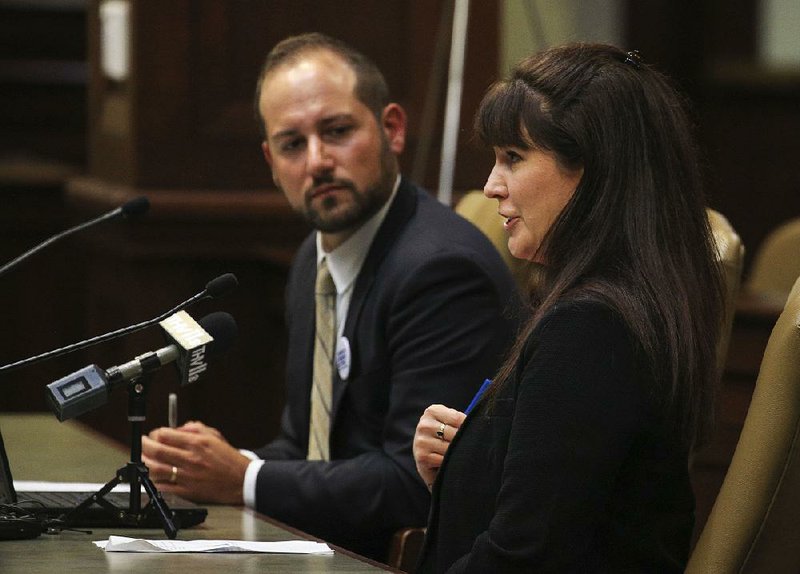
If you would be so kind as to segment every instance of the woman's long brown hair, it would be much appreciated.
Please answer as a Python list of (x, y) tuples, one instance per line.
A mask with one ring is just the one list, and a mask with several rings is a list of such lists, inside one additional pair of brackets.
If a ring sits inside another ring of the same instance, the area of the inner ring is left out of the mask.
[(526, 326), (495, 379), (495, 386), (502, 385), (514, 372), (525, 342), (542, 317), (559, 301), (589, 299), (602, 302), (619, 312), (646, 357), (656, 385), (653, 391), (663, 409), (665, 420), (672, 423), (689, 446), (706, 436), (712, 420), (717, 374), (716, 346), (722, 317), (723, 285), (706, 214), (699, 158), (684, 100), (662, 75), (641, 61), (638, 56), (607, 45), (574, 44), (551, 49), (521, 62), (508, 80), (495, 84), (484, 98), (475, 120), (476, 134), (490, 146), (536, 147), (552, 152), (566, 168), (583, 167), (584, 173), (573, 197), (552, 226), (539, 250), (546, 265), (545, 280)]

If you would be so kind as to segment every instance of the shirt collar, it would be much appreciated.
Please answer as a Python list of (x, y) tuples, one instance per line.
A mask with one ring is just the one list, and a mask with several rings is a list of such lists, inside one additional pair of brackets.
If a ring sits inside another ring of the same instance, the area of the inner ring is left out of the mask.
[(331, 252), (327, 253), (323, 250), (320, 233), (316, 232), (317, 262), (318, 267), (323, 259), (327, 259), (328, 267), (338, 293), (342, 293), (351, 288), (365, 260), (370, 247), (393, 202), (400, 184), (400, 175), (398, 175), (394, 184), (391, 196), (381, 209), (363, 224), (353, 235)]

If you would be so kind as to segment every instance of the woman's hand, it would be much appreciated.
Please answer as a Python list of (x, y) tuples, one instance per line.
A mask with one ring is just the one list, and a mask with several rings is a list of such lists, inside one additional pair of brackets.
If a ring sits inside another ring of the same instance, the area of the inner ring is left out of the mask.
[(418, 472), (423, 479), (430, 491), (434, 481), (450, 443), (466, 417), (464, 413), (437, 403), (426, 408), (417, 425), (413, 443), (413, 454)]

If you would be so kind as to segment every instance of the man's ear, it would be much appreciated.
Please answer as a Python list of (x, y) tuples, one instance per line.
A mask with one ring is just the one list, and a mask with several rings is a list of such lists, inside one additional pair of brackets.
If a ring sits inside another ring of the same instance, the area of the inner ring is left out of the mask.
[(269, 166), (272, 166), (273, 160), (272, 162), (272, 157), (269, 145), (265, 139), (261, 145), (263, 155), (265, 160)]
[(381, 117), (381, 124), (392, 152), (396, 155), (401, 154), (405, 146), (407, 123), (406, 111), (398, 103), (390, 103), (383, 109)]

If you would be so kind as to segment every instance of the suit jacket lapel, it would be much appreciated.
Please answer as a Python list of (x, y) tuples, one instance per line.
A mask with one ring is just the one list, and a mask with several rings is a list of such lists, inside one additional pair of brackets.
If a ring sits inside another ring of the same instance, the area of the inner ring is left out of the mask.
[[(304, 398), (298, 412), (301, 413), (304, 423), (303, 427), (307, 434), (310, 417), (310, 402), (311, 388), (313, 384), (313, 363), (316, 321), (315, 294), (315, 288), (317, 265), (316, 247), (312, 247), (309, 251), (309, 255), (298, 262), (301, 266), (298, 270), (298, 284), (293, 287), (302, 291), (296, 300), (302, 302), (293, 309), (294, 316), (292, 320), (300, 324), (299, 331), (306, 342), (305, 348), (306, 352), (302, 365), (302, 375), (299, 380), (305, 387), (299, 395)], [(309, 306), (308, 301), (312, 301)]]
[(336, 371), (334, 383), (331, 417), (334, 420), (348, 381), (359, 376), (359, 354), (358, 342), (355, 336), (360, 314), (367, 296), (374, 283), (379, 267), (386, 254), (416, 210), (417, 204), (416, 188), (406, 181), (405, 178), (401, 178), (400, 186), (389, 210), (375, 237), (356, 281), (347, 316), (343, 333), (350, 345), (350, 370), (348, 380), (343, 382)]

